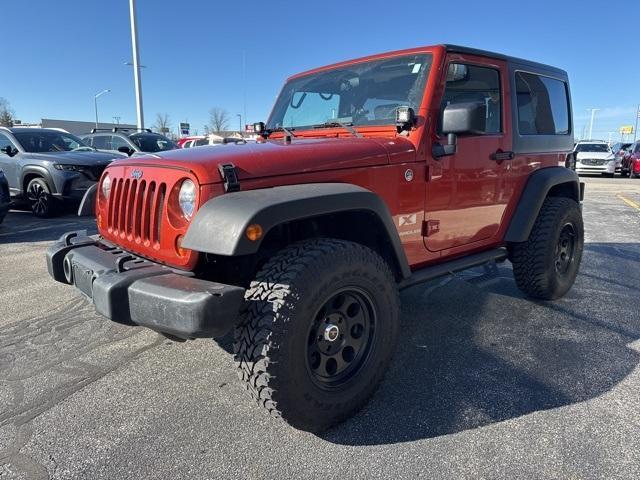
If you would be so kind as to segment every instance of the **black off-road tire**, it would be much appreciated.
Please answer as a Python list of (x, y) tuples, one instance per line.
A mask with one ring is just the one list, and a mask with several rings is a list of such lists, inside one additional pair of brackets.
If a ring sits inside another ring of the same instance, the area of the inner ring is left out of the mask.
[[(532, 298), (547, 300), (557, 299), (565, 295), (572, 286), (576, 278), (581, 260), (584, 242), (584, 229), (581, 211), (577, 202), (569, 198), (557, 197), (547, 197), (544, 202), (527, 241), (508, 245), (509, 258), (513, 265), (514, 276), (519, 289)], [(572, 245), (569, 253), (563, 246), (565, 240)], [(563, 260), (562, 254), (564, 250), (565, 255)]]
[(57, 208), (57, 200), (52, 196), (51, 189), (47, 183), (43, 178), (38, 177), (30, 180), (26, 189), (26, 196), (29, 202), (32, 213), (37, 217), (42, 218), (48, 218), (55, 215)]
[[(357, 243), (332, 239), (312, 239), (288, 246), (269, 260), (256, 276), (246, 293), (247, 307), (240, 325), (236, 328), (234, 338), (234, 351), (239, 374), (251, 396), (272, 415), (280, 417), (296, 428), (314, 432), (322, 431), (350, 417), (364, 405), (379, 385), (390, 363), (397, 339), (399, 317), (399, 298), (395, 279), (388, 265), (377, 253)], [(348, 378), (334, 385), (321, 383), (309, 360), (309, 345), (317, 339), (317, 323), (322, 329), (328, 301), (351, 290), (359, 292), (370, 301), (374, 322), (366, 356), (358, 357), (360, 362), (344, 368), (358, 367)]]

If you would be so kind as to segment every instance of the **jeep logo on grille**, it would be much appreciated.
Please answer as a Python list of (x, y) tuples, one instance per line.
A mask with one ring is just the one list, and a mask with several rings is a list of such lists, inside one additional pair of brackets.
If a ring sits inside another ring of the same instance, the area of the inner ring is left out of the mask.
[(131, 177), (138, 180), (143, 177), (143, 173), (141, 170), (137, 169), (136, 169), (131, 172)]

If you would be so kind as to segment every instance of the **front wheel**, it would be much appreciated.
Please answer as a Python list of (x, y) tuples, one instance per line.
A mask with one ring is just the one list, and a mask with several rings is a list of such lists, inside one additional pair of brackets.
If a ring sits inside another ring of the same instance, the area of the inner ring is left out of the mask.
[(572, 286), (577, 275), (582, 255), (584, 240), (584, 231), (582, 215), (578, 203), (570, 198), (556, 197), (548, 197), (544, 202), (527, 241), (509, 245), (509, 258), (513, 265), (514, 277), (519, 288), (530, 297), (545, 300), (557, 299), (565, 295)]
[(246, 294), (247, 310), (235, 332), (234, 351), (240, 375), (252, 397), (273, 415), (281, 417), (294, 427), (310, 431), (321, 431), (351, 416), (363, 406), (378, 386), (390, 363), (398, 332), (399, 299), (394, 277), (387, 263), (375, 252), (359, 244), (333, 239), (314, 239), (291, 245), (272, 257), (257, 275)]
[(27, 197), (30, 203), (32, 213), (36, 216), (42, 218), (47, 218), (53, 216), (55, 209), (55, 200), (51, 193), (51, 190), (44, 179), (40, 178), (35, 178), (30, 180), (27, 186)]

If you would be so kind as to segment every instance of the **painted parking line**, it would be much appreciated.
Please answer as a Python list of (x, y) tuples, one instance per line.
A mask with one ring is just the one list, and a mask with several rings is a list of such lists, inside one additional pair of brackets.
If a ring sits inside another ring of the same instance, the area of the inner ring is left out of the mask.
[(620, 194), (618, 194), (617, 197), (628, 205), (637, 210), (640, 211), (640, 204), (637, 203), (625, 197)]
[(45, 226), (41, 227), (18, 230), (0, 233), (0, 237), (15, 235), (19, 235), (33, 232), (45, 230), (62, 228), (62, 229), (71, 227), (79, 225), (76, 223), (66, 223), (62, 224), (58, 224)]

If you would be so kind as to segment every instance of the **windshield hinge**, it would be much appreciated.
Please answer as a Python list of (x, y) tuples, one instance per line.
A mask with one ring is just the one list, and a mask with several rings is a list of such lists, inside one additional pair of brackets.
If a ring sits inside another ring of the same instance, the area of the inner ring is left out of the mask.
[(240, 184), (238, 179), (235, 165), (231, 164), (222, 164), (218, 166), (219, 171), (224, 183), (224, 189), (226, 193), (240, 191)]

